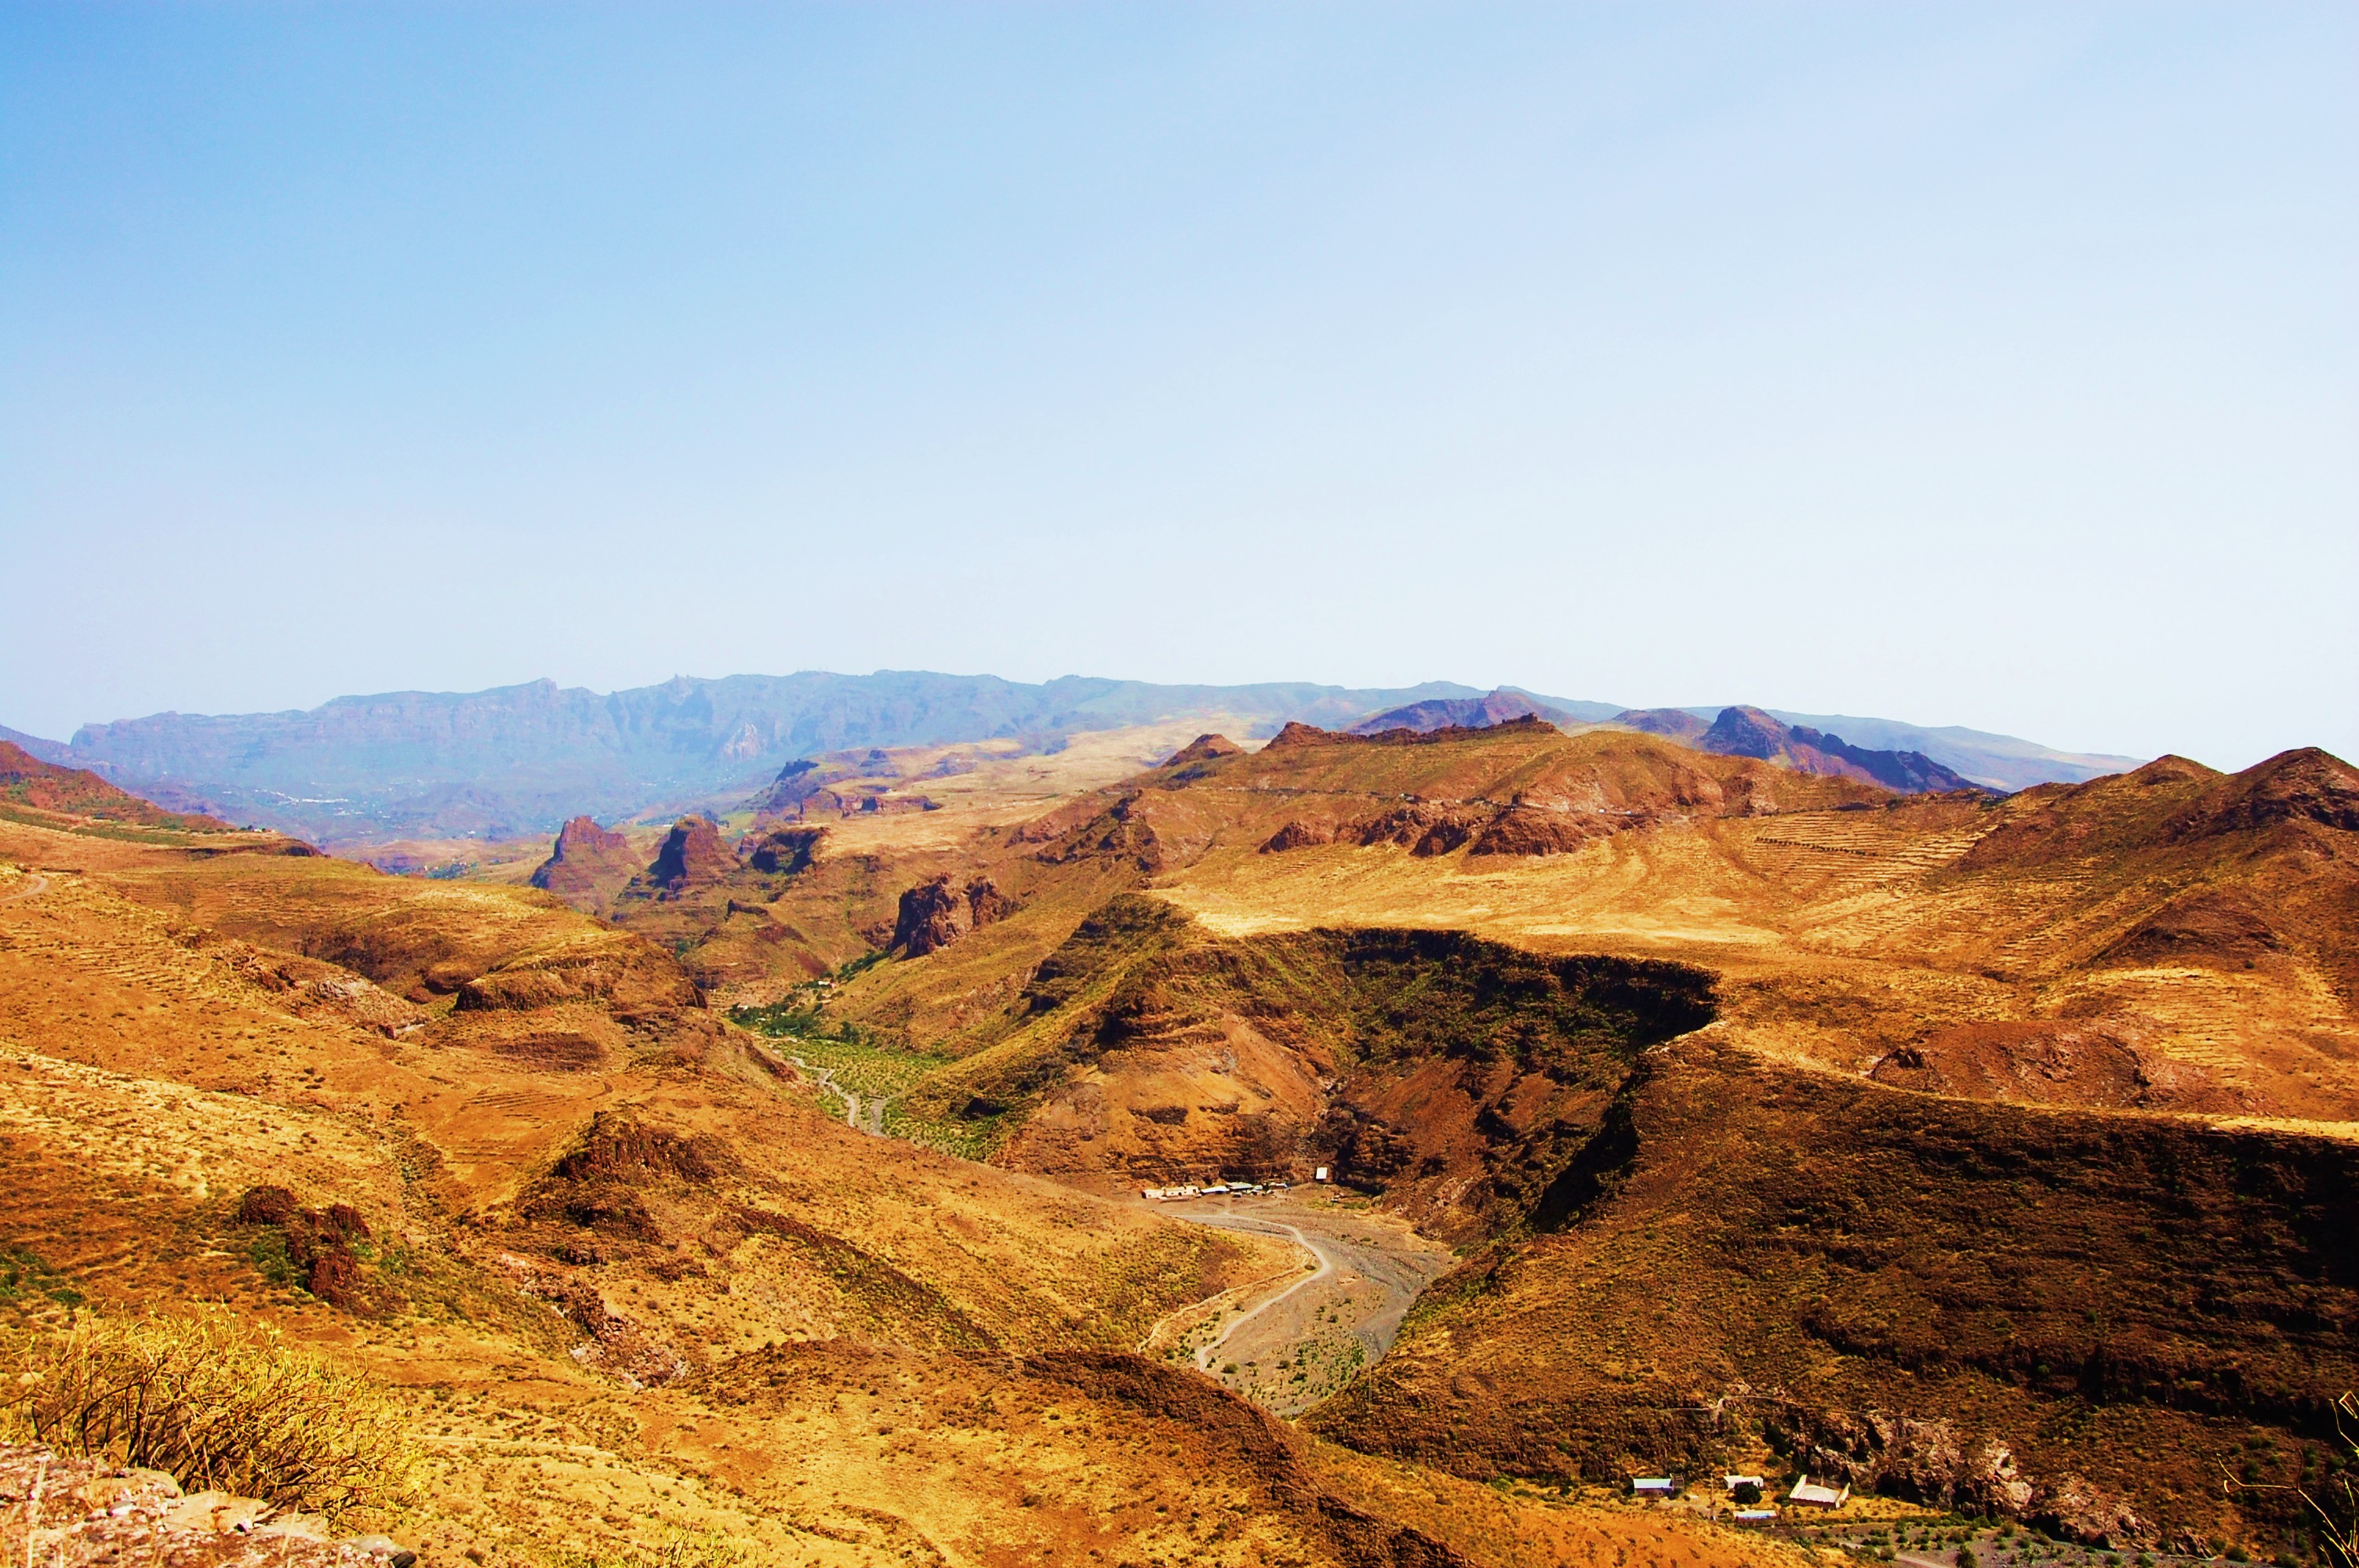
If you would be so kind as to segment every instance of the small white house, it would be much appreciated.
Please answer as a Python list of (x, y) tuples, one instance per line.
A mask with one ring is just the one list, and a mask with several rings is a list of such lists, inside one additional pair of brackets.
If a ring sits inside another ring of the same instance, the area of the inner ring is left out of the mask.
[(1812, 1483), (1805, 1475), (1788, 1493), (1787, 1500), (1791, 1505), (1832, 1509), (1842, 1506), (1849, 1499), (1850, 1488), (1847, 1484), (1840, 1489)]
[(1676, 1494), (1678, 1487), (1676, 1478), (1669, 1476), (1632, 1477), (1629, 1489), (1634, 1496), (1668, 1498)]
[(1724, 1474), (1723, 1477), (1724, 1490), (1733, 1494), (1741, 1487), (1749, 1486), (1759, 1490), (1764, 1485), (1762, 1476), (1756, 1475), (1745, 1475)]
[(1754, 1508), (1736, 1509), (1732, 1517), (1735, 1523), (1742, 1526), (1765, 1526), (1775, 1522), (1778, 1517), (1775, 1509)]

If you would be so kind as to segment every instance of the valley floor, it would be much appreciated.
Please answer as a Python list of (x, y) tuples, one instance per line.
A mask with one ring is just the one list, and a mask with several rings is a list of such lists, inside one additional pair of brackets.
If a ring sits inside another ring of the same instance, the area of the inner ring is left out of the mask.
[(1187, 1222), (1287, 1238), (1310, 1256), (1300, 1273), (1263, 1282), (1259, 1290), (1190, 1308), (1168, 1321), (1185, 1325), (1179, 1333), (1149, 1336), (1167, 1357), (1188, 1362), (1284, 1418), (1299, 1415), (1385, 1357), (1417, 1296), (1455, 1262), (1452, 1253), (1394, 1217), (1351, 1206), (1330, 1190), (1238, 1198), (1195, 1199), (1158, 1207)]

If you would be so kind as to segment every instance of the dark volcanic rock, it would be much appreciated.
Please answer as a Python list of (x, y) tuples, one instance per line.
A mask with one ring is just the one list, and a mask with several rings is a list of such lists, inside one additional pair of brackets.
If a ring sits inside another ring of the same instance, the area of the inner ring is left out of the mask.
[(974, 923), (973, 908), (966, 896), (952, 887), (950, 876), (945, 873), (904, 892), (900, 896), (890, 947), (911, 957), (922, 957), (951, 945), (972, 929)]
[(966, 885), (965, 893), (970, 908), (972, 927), (978, 929), (994, 924), (1015, 913), (1019, 906), (1017, 901), (1001, 892), (988, 876), (979, 876)]
[(674, 893), (718, 883), (741, 866), (737, 857), (722, 838), (714, 822), (695, 815), (679, 819), (669, 833), (647, 875), (662, 891)]
[(591, 816), (582, 816), (568, 820), (559, 834), (550, 857), (532, 874), (531, 885), (549, 891), (576, 908), (600, 914), (606, 913), (615, 896), (642, 869), (623, 835), (602, 828)]
[(769, 875), (794, 875), (806, 870), (812, 864), (818, 846), (827, 834), (824, 827), (776, 828), (753, 842), (746, 859), (755, 870)]

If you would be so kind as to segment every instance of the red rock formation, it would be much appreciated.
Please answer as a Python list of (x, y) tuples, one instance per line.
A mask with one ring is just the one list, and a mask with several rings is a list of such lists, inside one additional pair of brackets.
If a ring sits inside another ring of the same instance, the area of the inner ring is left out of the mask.
[(1281, 751), (1301, 747), (1332, 744), (1348, 741), (1351, 737), (1296, 721), (1289, 721), (1265, 746), (1264, 751)]
[(691, 816), (678, 820), (647, 871), (648, 879), (665, 892), (676, 894), (689, 890), (716, 884), (741, 867), (738, 859), (721, 836), (716, 825), (705, 817)]
[(579, 910), (603, 915), (611, 907), (614, 898), (642, 869), (623, 835), (602, 828), (591, 816), (582, 816), (567, 821), (557, 838), (550, 858), (533, 873), (530, 884), (550, 892)]
[(1336, 838), (1336, 830), (1332, 824), (1298, 819), (1288, 823), (1260, 847), (1260, 853), (1282, 852), (1295, 849), (1332, 843)]
[(948, 872), (905, 891), (900, 896), (890, 948), (911, 957), (922, 957), (951, 945), (973, 928), (973, 909), (968, 899), (953, 889)]
[(965, 892), (971, 913), (973, 928), (979, 929), (995, 923), (1015, 913), (1019, 906), (1016, 900), (1001, 892), (988, 876), (980, 876), (968, 883)]

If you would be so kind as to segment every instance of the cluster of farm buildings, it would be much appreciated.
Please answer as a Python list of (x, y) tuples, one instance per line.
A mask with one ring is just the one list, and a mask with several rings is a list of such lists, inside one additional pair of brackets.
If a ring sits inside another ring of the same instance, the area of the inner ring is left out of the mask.
[(1247, 1195), (1288, 1189), (1291, 1184), (1281, 1181), (1265, 1183), (1217, 1181), (1204, 1185), (1190, 1184), (1166, 1187), (1143, 1187), (1140, 1192), (1143, 1198), (1153, 1201), (1180, 1201), (1202, 1196)]
[[(1723, 1476), (1724, 1492), (1740, 1502), (1732, 1518), (1739, 1524), (1766, 1525), (1779, 1518), (1776, 1508), (1759, 1506), (1765, 1485), (1761, 1476), (1727, 1474)], [(1852, 1494), (1847, 1485), (1839, 1488), (1813, 1482), (1806, 1474), (1791, 1488), (1784, 1500), (1788, 1507), (1824, 1509), (1840, 1509)], [(1665, 1499), (1678, 1496), (1687, 1487), (1684, 1478), (1677, 1476), (1633, 1476), (1629, 1487), (1633, 1497)]]

